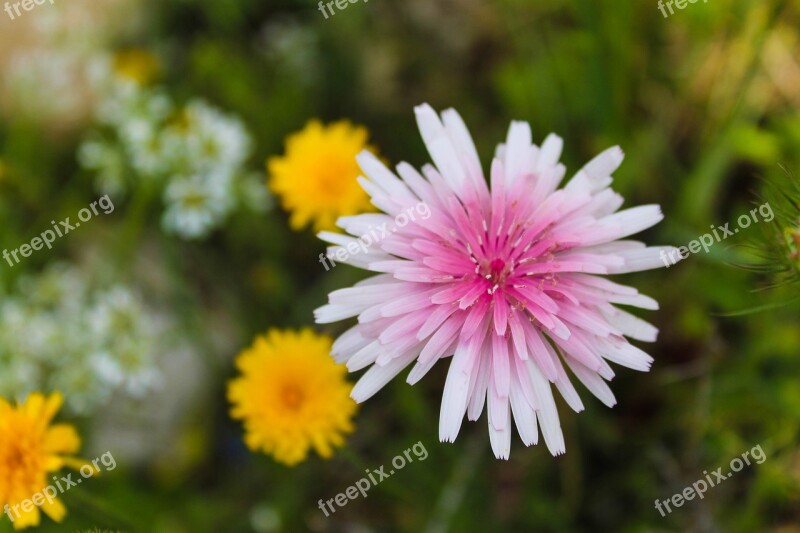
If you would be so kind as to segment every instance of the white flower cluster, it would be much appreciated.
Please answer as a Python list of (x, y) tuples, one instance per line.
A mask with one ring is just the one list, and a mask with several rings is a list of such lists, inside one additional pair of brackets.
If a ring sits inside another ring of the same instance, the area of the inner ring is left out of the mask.
[(64, 394), (67, 408), (75, 413), (89, 415), (108, 401), (112, 394), (118, 393), (130, 398), (140, 398), (159, 384), (160, 374), (156, 366), (156, 354), (164, 346), (166, 329), (163, 324), (130, 288), (120, 285), (108, 287), (95, 287), (80, 270), (64, 264), (55, 264), (39, 275), (20, 279), (17, 292), (3, 297), (0, 309), (0, 397), (21, 398), (33, 391), (58, 391)]
[(162, 227), (168, 232), (186, 239), (203, 238), (220, 225), (238, 205), (257, 211), (264, 211), (270, 203), (262, 174), (246, 172), (245, 166), (252, 144), (250, 136), (238, 119), (223, 113), (200, 100), (195, 100), (182, 107), (177, 107), (163, 91), (144, 87), (132, 82), (116, 79), (107, 84), (106, 96), (97, 107), (97, 117), (104, 130), (83, 143), (79, 150), (79, 160), (83, 167), (97, 172), (97, 188), (104, 193), (121, 196), (134, 188), (161, 191), (166, 208), (162, 218)]

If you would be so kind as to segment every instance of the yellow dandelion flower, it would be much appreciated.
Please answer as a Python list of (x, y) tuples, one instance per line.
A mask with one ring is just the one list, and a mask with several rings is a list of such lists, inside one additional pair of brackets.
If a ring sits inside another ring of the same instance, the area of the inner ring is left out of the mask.
[(269, 175), (268, 186), (280, 198), (283, 208), (291, 213), (290, 224), (294, 230), (300, 230), (313, 221), (315, 231), (334, 229), (336, 219), (340, 216), (357, 214), (371, 209), (369, 198), (356, 179), (361, 173), (355, 156), (364, 149), (374, 151), (367, 143), (368, 133), (364, 127), (355, 126), (345, 120), (326, 126), (312, 119), (303, 130), (288, 137), (285, 156), (270, 158), (267, 162), (267, 170)]
[(313, 447), (322, 458), (331, 458), (334, 448), (344, 444), (344, 434), (354, 431), (351, 420), (356, 410), (356, 404), (349, 396), (352, 387), (346, 380), (347, 369), (330, 358), (332, 339), (307, 329), (297, 332), (271, 329), (265, 336), (256, 337), (253, 345), (238, 356), (236, 364), (242, 375), (229, 383), (228, 397), (232, 404), (231, 417), (244, 421), (246, 444), (251, 450), (273, 455), (276, 460), (291, 466), (306, 459), (309, 449)]
[(15, 530), (40, 525), (40, 510), (57, 522), (61, 522), (66, 514), (66, 509), (60, 501), (44, 491), (51, 483), (49, 474), (67, 466), (78, 469), (86, 463), (70, 456), (80, 448), (80, 439), (73, 426), (66, 424), (50, 424), (63, 402), (62, 396), (56, 393), (47, 397), (35, 392), (22, 404), (14, 406), (0, 397), (0, 506), (13, 523)]

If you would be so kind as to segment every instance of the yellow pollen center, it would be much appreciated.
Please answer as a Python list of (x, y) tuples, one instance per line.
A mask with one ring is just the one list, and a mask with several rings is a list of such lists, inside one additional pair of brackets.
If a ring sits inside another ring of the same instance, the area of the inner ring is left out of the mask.
[(300, 388), (295, 385), (285, 385), (281, 392), (281, 401), (286, 408), (293, 411), (299, 411), (304, 402), (305, 396), (304, 392)]
[(345, 190), (343, 186), (347, 175), (347, 170), (333, 158), (332, 161), (324, 162), (324, 168), (320, 168), (318, 176), (318, 184), (319, 192), (331, 198), (338, 198), (343, 194)]
[(17, 447), (13, 447), (9, 452), (6, 459), (6, 463), (10, 471), (14, 471), (19, 470), (23, 467), (24, 463), (24, 456), (22, 450)]
[(204, 205), (207, 200), (206, 196), (202, 194), (191, 194), (186, 196), (183, 200), (184, 205), (188, 208), (192, 208)]
[(37, 455), (35, 448), (21, 444), (12, 444), (5, 449), (0, 462), (0, 470), (5, 470), (16, 482), (28, 487), (35, 483), (41, 470), (41, 464)]

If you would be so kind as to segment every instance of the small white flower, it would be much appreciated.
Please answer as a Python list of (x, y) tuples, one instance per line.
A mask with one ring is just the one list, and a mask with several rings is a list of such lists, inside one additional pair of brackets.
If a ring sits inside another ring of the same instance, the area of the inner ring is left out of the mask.
[(194, 239), (206, 236), (227, 214), (230, 209), (231, 201), (230, 184), (218, 175), (195, 175), (190, 177), (173, 180), (166, 189), (164, 198), (167, 208), (162, 219), (162, 225), (166, 231), (177, 234), (188, 239)]
[(186, 150), (190, 163), (196, 171), (216, 172), (235, 171), (244, 163), (249, 154), (251, 146), (251, 141), (241, 122), (212, 108), (202, 101), (193, 101), (188, 104), (185, 111), (187, 124), (185, 138)]

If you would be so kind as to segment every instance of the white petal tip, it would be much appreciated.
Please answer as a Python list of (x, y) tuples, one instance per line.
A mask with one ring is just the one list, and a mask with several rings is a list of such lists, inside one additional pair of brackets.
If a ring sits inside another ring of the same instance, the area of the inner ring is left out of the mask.
[(431, 105), (427, 103), (423, 103), (414, 107), (414, 111), (416, 115), (431, 113), (435, 114), (434, 110)]

